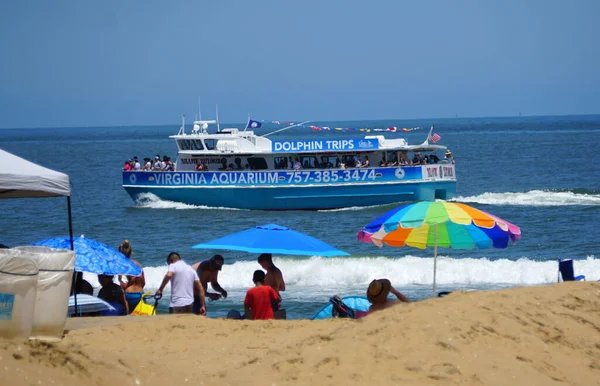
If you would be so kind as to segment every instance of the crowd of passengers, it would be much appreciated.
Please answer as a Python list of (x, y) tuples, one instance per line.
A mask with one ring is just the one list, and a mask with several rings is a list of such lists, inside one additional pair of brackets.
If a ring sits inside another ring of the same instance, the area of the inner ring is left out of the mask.
[[(331, 161), (333, 157), (322, 157), (322, 162), (319, 162), (317, 157), (280, 157), (275, 159), (274, 163), (275, 169), (299, 170), (302, 169), (321, 169), (334, 168), (338, 169), (357, 168), (363, 168), (372, 167), (368, 156), (353, 155), (344, 157), (344, 161), (339, 157), (335, 156), (335, 164)], [(412, 166), (445, 163), (450, 163), (454, 165), (455, 161), (450, 150), (447, 150), (443, 159), (440, 159), (436, 154), (423, 155), (419, 152), (415, 152), (413, 158), (409, 159), (406, 152), (401, 152), (399, 160), (395, 153), (391, 160), (387, 160), (384, 153), (378, 167)], [(150, 158), (144, 158), (142, 163), (140, 163), (137, 156), (124, 162), (123, 171), (174, 171), (175, 166), (170, 157), (164, 155), (161, 160), (160, 156), (156, 155), (152, 161)], [(232, 171), (255, 170), (247, 163), (242, 167), (242, 160), (238, 156), (233, 163), (227, 164), (227, 160), (223, 157), (218, 171)], [(209, 167), (207, 163), (204, 162), (196, 164), (195, 171), (209, 171)]]
[[(316, 157), (285, 157), (275, 161), (275, 169), (287, 169), (291, 170), (308, 169), (316, 169), (335, 168), (339, 169), (354, 168), (361, 168), (372, 167), (368, 156), (363, 157), (356, 155), (354, 156), (348, 156), (343, 160), (336, 156), (335, 164), (327, 160), (330, 157), (324, 157), (320, 163)], [(410, 166), (443, 163), (450, 163), (454, 164), (454, 159), (449, 149), (442, 160), (436, 154), (423, 155), (419, 152), (415, 152), (414, 157), (410, 160), (405, 152), (402, 152), (399, 160), (395, 154), (391, 160), (387, 161), (384, 155), (379, 163), (379, 167)]]
[(133, 157), (133, 158), (126, 161), (125, 162), (122, 170), (127, 171), (174, 171), (174, 164), (169, 157), (163, 154), (162, 161), (160, 155), (156, 155), (153, 160), (147, 157), (143, 159), (143, 162), (140, 162), (137, 156)]

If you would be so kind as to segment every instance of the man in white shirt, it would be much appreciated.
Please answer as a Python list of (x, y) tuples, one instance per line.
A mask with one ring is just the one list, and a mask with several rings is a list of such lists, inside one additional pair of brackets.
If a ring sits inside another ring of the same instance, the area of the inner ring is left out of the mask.
[(182, 313), (193, 313), (194, 296), (199, 297), (200, 305), (199, 312), (201, 316), (206, 314), (204, 290), (200, 284), (199, 278), (195, 270), (181, 259), (179, 254), (175, 252), (171, 252), (167, 257), (168, 271), (163, 280), (160, 287), (156, 292), (156, 295), (162, 295), (163, 288), (171, 281), (171, 300), (169, 306), (169, 312), (173, 314)]
[(137, 156), (133, 158), (134, 162), (134, 170), (137, 171), (141, 170), (141, 166)]

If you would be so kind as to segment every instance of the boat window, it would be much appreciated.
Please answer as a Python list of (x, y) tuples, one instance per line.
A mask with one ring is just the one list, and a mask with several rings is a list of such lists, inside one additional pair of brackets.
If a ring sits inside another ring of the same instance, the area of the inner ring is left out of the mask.
[(342, 160), (346, 167), (355, 167), (356, 165), (355, 155), (349, 155), (347, 154), (342, 156)]
[[(288, 158), (284, 156), (285, 157), (274, 157), (274, 165), (275, 169), (287, 169), (288, 167)], [(291, 160), (290, 163), (292, 163), (293, 164)]]
[(215, 150), (217, 141), (216, 139), (204, 139), (204, 143), (206, 148), (206, 150)]
[(189, 140), (178, 140), (177, 143), (180, 150), (190, 150)]
[(340, 167), (339, 166), (340, 160), (338, 156), (321, 156), (321, 167), (326, 168)]
[(248, 163), (251, 170), (264, 170), (268, 169), (267, 163), (264, 157), (250, 157), (248, 158), (247, 159)]
[(398, 164), (398, 161), (397, 152), (393, 151), (388, 151), (386, 157), (387, 163), (393, 165)]
[(189, 140), (190, 144), (190, 150), (204, 150), (204, 147), (201, 140)]
[(299, 158), (303, 169), (318, 168), (320, 168), (320, 162), (319, 162), (317, 157), (315, 156), (303, 156)]

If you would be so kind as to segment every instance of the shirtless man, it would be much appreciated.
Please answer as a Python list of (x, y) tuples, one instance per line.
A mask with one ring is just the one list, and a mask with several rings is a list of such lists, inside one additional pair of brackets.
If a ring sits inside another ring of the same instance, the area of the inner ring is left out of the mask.
[[(121, 287), (126, 293), (136, 292), (143, 292), (145, 284), (145, 278), (143, 270), (140, 276), (127, 276), (127, 282), (122, 281), (122, 276), (119, 275), (118, 279)], [(126, 257), (130, 258), (133, 263), (142, 269), (142, 265), (137, 261), (131, 258), (132, 250), (129, 240), (125, 240), (118, 248), (119, 252), (123, 253)]]
[(274, 265), (271, 254), (266, 253), (262, 254), (258, 257), (258, 262), (261, 266), (261, 267), (267, 271), (266, 276), (263, 284), (271, 287), (278, 293), (285, 291), (285, 284), (281, 270)]
[[(371, 282), (367, 290), (367, 298), (372, 305), (369, 307), (369, 313), (391, 307), (398, 304), (411, 302), (408, 298), (394, 288), (388, 279), (378, 279)], [(398, 300), (393, 300), (387, 299), (389, 292), (396, 296)]]
[[(212, 300), (217, 300), (222, 297), (227, 299), (227, 291), (220, 286), (218, 282), (218, 275), (224, 263), (224, 258), (220, 255), (215, 255), (208, 260), (207, 260), (193, 264), (192, 267), (197, 273), (200, 279), (201, 284), (204, 289), (205, 295)], [(220, 294), (207, 292), (207, 288), (209, 281), (214, 291), (220, 292)]]

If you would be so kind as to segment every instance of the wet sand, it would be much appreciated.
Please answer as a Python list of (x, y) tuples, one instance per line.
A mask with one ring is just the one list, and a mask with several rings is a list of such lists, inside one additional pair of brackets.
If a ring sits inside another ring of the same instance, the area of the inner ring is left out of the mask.
[(189, 315), (175, 316), (104, 318), (75, 318), (69, 320), (65, 337), (61, 342), (52, 344), (39, 342), (16, 343), (0, 340), (0, 385), (254, 385), (324, 384), (491, 385), (600, 385), (600, 282), (573, 282), (541, 287), (518, 288), (499, 291), (454, 293), (449, 296), (395, 307), (369, 316), (358, 321), (346, 320), (241, 321), (219, 320)]

